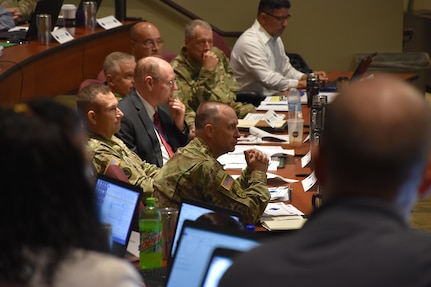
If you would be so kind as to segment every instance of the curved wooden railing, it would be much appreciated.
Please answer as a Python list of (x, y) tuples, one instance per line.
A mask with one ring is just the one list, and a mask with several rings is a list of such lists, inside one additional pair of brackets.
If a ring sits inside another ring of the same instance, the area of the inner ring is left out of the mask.
[[(177, 3), (173, 1), (169, 0), (160, 0), (165, 4), (191, 19), (200, 19), (202, 18), (198, 16)], [(213, 30), (217, 33), (223, 37), (239, 37), (242, 33), (243, 32), (237, 31), (224, 31), (215, 26), (211, 24)]]

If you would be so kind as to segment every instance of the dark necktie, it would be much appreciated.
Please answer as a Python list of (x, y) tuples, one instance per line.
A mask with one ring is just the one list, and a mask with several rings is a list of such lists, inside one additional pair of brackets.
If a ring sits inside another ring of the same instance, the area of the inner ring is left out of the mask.
[(173, 150), (171, 146), (168, 142), (166, 136), (163, 131), (158, 113), (157, 110), (154, 115), (154, 124), (161, 140), (168, 153), (169, 157), (171, 158), (174, 154)]

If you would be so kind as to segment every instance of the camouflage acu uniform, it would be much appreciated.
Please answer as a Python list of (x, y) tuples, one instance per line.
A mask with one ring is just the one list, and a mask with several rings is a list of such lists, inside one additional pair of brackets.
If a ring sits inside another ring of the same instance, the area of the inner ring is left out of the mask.
[(39, 0), (0, 0), (0, 5), (2, 5), (7, 8), (17, 7), (20, 11), (22, 14), (23, 20), (21, 21), (26, 22), (30, 20), (30, 18), (31, 14), (34, 10), (38, 1)]
[(252, 104), (248, 104), (236, 102), (236, 93), (239, 87), (233, 76), (233, 72), (229, 66), (229, 61), (223, 52), (214, 46), (211, 50), (218, 56), (219, 62), (214, 73), (201, 68), (203, 66), (192, 63), (190, 59), (186, 56), (185, 46), (179, 55), (172, 60), (171, 64), (176, 74), (177, 85), (179, 89), (176, 93), (177, 97), (186, 105), (186, 113), (185, 120), (189, 126), (194, 124), (195, 113), (200, 103), (207, 101), (218, 101), (230, 105), (235, 111), (239, 119), (243, 118), (247, 113), (256, 111)]
[(153, 194), (153, 179), (160, 169), (155, 165), (147, 163), (139, 158), (139, 156), (129, 149), (121, 140), (114, 136), (110, 139), (107, 139), (95, 134), (90, 134), (90, 138), (88, 142), (88, 149), (94, 153), (92, 162), (95, 168), (98, 173), (104, 173), (110, 164), (115, 164), (121, 167), (129, 179), (130, 183), (143, 187), (144, 192), (144, 198), (145, 198)]
[(220, 206), (241, 212), (246, 223), (256, 223), (263, 212), (270, 198), (270, 195), (266, 183), (266, 173), (262, 171), (254, 171), (244, 170), (239, 178), (235, 180), (224, 170), (222, 165), (216, 160), (210, 152), (207, 145), (200, 138), (196, 137), (187, 146), (179, 149), (176, 153), (161, 169), (154, 181), (154, 195), (158, 200), (158, 207), (171, 206), (177, 206), (183, 197), (208, 202)]

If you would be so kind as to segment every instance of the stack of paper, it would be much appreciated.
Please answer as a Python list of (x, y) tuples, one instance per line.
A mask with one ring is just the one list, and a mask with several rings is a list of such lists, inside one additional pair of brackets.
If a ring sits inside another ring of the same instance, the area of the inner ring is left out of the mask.
[[(222, 155), (217, 159), (223, 166), (224, 164), (225, 169), (245, 169), (247, 165), (245, 158), (244, 151), (253, 148), (260, 150), (264, 153), (270, 158), (277, 155), (294, 155), (294, 150), (288, 149), (284, 149), (280, 146), (259, 146), (241, 145), (237, 145), (234, 151)], [(278, 162), (270, 161), (270, 164), (268, 170), (277, 171)]]
[(303, 213), (291, 204), (286, 204), (282, 202), (269, 202), (261, 218), (261, 222), (263, 227), (271, 231), (280, 230), (300, 229), (306, 220), (302, 215), (304, 215)]
[(259, 110), (264, 110), (283, 111), (288, 111), (288, 104), (287, 97), (281, 96), (269, 96), (264, 99), (256, 109)]
[(262, 226), (268, 230), (271, 231), (291, 230), (296, 229), (300, 229), (307, 220), (301, 216), (288, 216), (284, 217), (279, 217), (265, 220), (261, 221)]
[(287, 129), (287, 122), (288, 121), (284, 120), (285, 116), (284, 114), (276, 114), (273, 110), (269, 110), (265, 113), (250, 113), (245, 116), (244, 119), (238, 119), (238, 127), (241, 131), (241, 129), (247, 129), (251, 127), (259, 127), (271, 131), (282, 131)]

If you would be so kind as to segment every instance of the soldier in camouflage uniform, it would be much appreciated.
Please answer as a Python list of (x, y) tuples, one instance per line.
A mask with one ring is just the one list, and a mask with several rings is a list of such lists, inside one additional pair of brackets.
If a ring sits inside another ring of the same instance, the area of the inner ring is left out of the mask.
[(223, 52), (217, 48), (213, 46), (213, 39), (212, 28), (207, 22), (200, 20), (194, 20), (187, 24), (185, 31), (185, 45), (178, 56), (172, 60), (171, 64), (176, 74), (177, 83), (178, 89), (177, 96), (186, 106), (186, 122), (193, 131), (194, 124), (195, 113), (200, 103), (207, 101), (218, 101), (230, 105), (235, 111), (239, 119), (243, 118), (247, 113), (255, 111), (255, 107), (251, 104), (236, 102), (236, 93), (239, 87), (233, 75), (233, 72), (229, 66), (229, 61)]
[(217, 102), (204, 102), (197, 111), (196, 122), (196, 137), (186, 146), (177, 150), (175, 154), (161, 169), (154, 182), (154, 195), (158, 200), (158, 207), (172, 206), (176, 207), (183, 197), (206, 202), (241, 212), (245, 223), (256, 223), (263, 212), (270, 198), (266, 182), (266, 173), (269, 161), (266, 155), (258, 150), (252, 149), (245, 152), (247, 167), (238, 179), (234, 180), (223, 168), (221, 164), (216, 160), (220, 155), (234, 150), (239, 134), (237, 127), (238, 120), (233, 109), (225, 104)]
[(113, 135), (120, 129), (121, 118), (124, 114), (117, 108), (118, 101), (107, 86), (103, 85), (93, 84), (82, 89), (77, 95), (77, 106), (87, 123), (89, 134), (88, 148), (93, 154), (92, 162), (95, 168), (98, 173), (105, 173), (109, 165), (114, 164), (119, 166), (124, 172), (128, 178), (130, 183), (141, 186), (144, 191), (144, 198), (152, 195), (153, 189), (153, 178), (159, 171), (157, 166), (145, 162), (136, 154), (132, 151), (119, 139)]
[(35, 8), (37, 3), (37, 0), (0, 0), (0, 5), (4, 6), (12, 15), (15, 23), (18, 24), (22, 23), (27, 22), (30, 20), (31, 15)]

